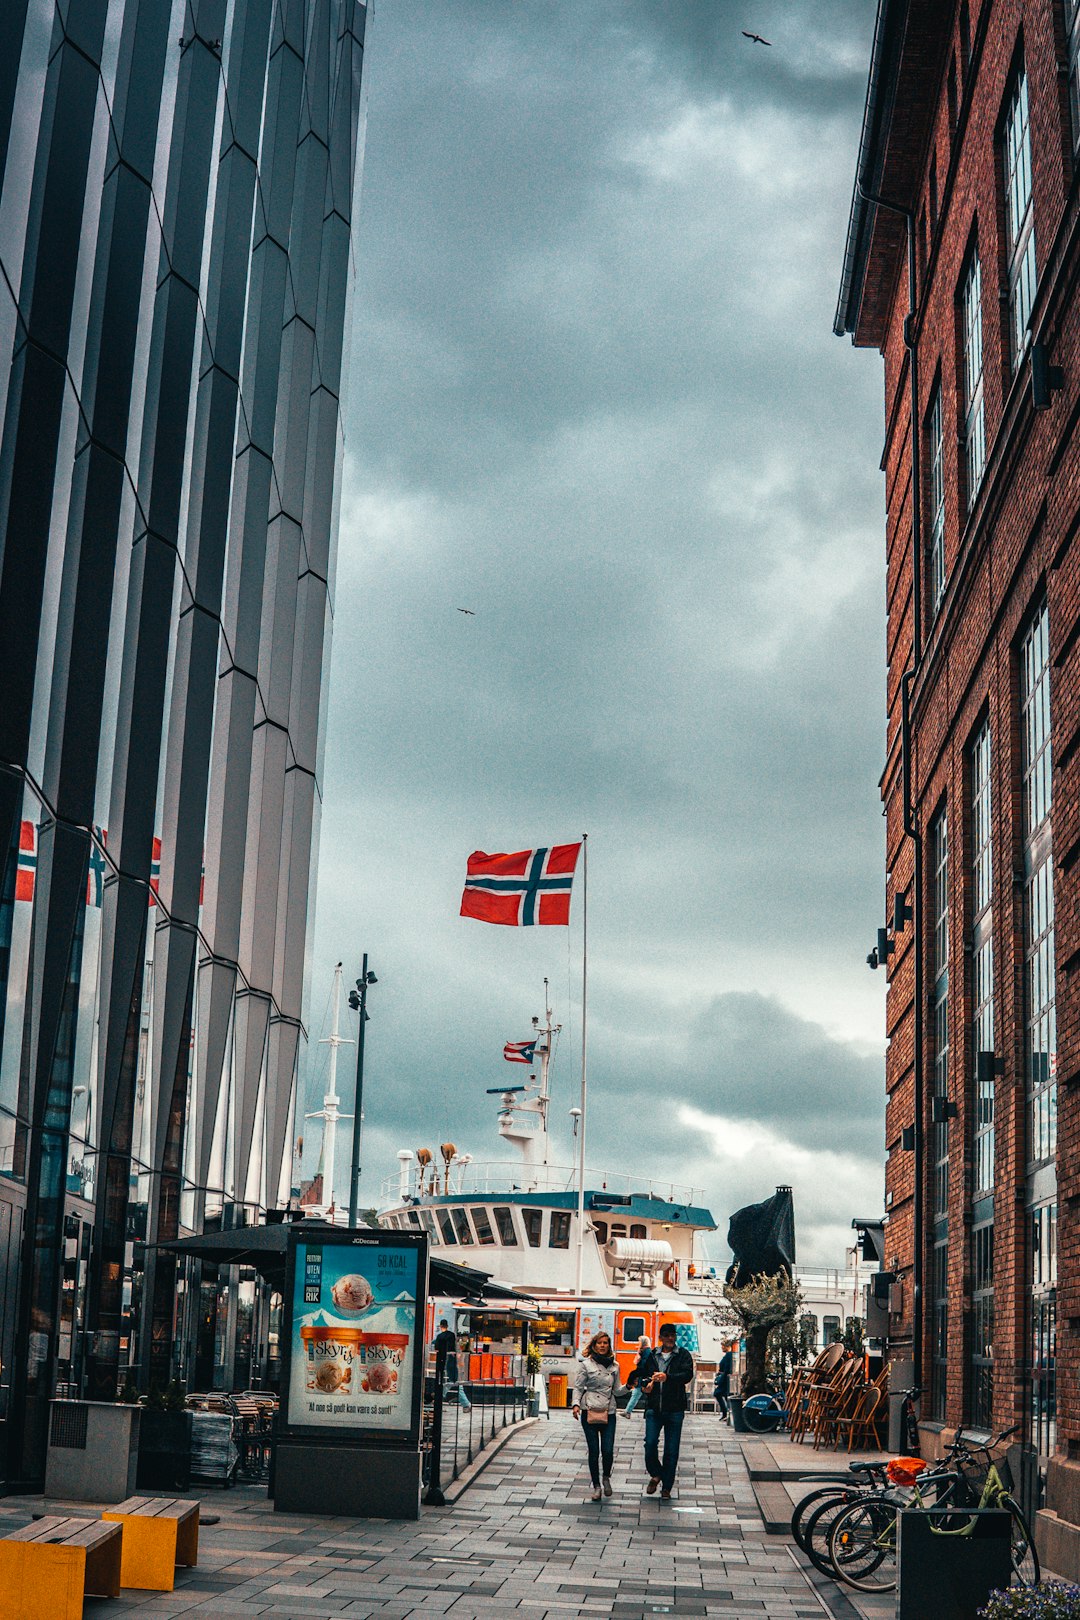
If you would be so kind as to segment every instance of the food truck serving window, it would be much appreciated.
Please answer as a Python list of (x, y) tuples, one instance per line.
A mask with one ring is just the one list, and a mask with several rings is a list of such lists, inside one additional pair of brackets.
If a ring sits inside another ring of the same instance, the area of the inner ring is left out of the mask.
[(531, 1338), (534, 1343), (545, 1345), (571, 1346), (574, 1341), (576, 1318), (574, 1313), (552, 1313), (541, 1317), (531, 1324)]
[(493, 1211), (500, 1240), (505, 1246), (517, 1246), (518, 1240), (515, 1230), (511, 1211), (509, 1207), (500, 1207), (496, 1206)]
[(645, 1334), (645, 1317), (631, 1316), (623, 1317), (621, 1328), (621, 1335), (624, 1343), (636, 1345)]

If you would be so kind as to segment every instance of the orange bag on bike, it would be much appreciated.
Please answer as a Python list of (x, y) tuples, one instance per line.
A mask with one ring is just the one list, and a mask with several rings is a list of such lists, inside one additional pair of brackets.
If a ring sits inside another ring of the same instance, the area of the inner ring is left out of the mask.
[(891, 1483), (900, 1486), (910, 1486), (914, 1484), (919, 1474), (926, 1469), (927, 1463), (920, 1457), (898, 1457), (890, 1460), (886, 1467), (886, 1473)]

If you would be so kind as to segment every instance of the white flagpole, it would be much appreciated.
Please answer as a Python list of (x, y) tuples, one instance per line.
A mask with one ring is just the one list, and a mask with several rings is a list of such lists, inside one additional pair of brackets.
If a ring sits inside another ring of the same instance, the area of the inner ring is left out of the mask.
[(582, 1034), (578, 1182), (576, 1281), (575, 1291), (580, 1300), (583, 1278), (584, 1227), (584, 1191), (586, 1131), (587, 1061), (587, 833), (582, 834), (583, 883), (582, 888), (583, 910), (583, 952), (581, 1030)]

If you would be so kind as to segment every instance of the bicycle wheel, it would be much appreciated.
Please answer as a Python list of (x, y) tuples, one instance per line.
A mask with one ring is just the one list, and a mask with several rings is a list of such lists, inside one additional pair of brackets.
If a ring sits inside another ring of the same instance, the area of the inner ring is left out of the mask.
[(848, 1490), (842, 1495), (838, 1494), (820, 1501), (803, 1523), (803, 1551), (814, 1567), (822, 1573), (836, 1579), (836, 1572), (829, 1556), (829, 1536), (836, 1519), (858, 1499), (858, 1493)]
[(753, 1432), (764, 1433), (775, 1431), (779, 1426), (783, 1412), (774, 1396), (759, 1394), (750, 1397), (744, 1401), (742, 1411), (747, 1428)]
[(790, 1523), (791, 1533), (797, 1545), (804, 1553), (808, 1553), (808, 1520), (827, 1501), (849, 1505), (856, 1493), (844, 1482), (821, 1487), (809, 1493), (795, 1506)]
[(896, 1585), (896, 1506), (894, 1502), (878, 1497), (869, 1497), (853, 1504), (835, 1518), (829, 1534), (828, 1547), (832, 1573), (840, 1580), (858, 1590), (869, 1592), (892, 1591)]
[(1001, 1498), (1000, 1505), (1010, 1513), (1012, 1519), (1011, 1534), (1011, 1554), (1013, 1571), (1020, 1584), (1030, 1587), (1035, 1586), (1040, 1578), (1040, 1564), (1032, 1532), (1020, 1507), (1011, 1496), (1006, 1495)]

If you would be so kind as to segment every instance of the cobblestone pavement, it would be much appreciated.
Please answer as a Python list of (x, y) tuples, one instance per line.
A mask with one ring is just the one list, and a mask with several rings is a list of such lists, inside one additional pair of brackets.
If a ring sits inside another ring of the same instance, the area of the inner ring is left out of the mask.
[[(143, 1616), (267, 1616), (277, 1620), (354, 1620), (447, 1614), (453, 1620), (566, 1620), (573, 1615), (643, 1620), (659, 1614), (819, 1620), (822, 1615), (849, 1620), (858, 1613), (829, 1582), (813, 1587), (785, 1538), (764, 1534), (737, 1439), (708, 1413), (687, 1419), (675, 1497), (669, 1503), (644, 1495), (643, 1426), (637, 1418), (619, 1421), (614, 1496), (597, 1504), (590, 1501), (583, 1435), (567, 1414), (556, 1414), (513, 1435), (454, 1506), (424, 1510), (418, 1524), (275, 1514), (262, 1489), (247, 1487), (201, 1493), (204, 1517), (218, 1515), (218, 1523), (202, 1526), (198, 1568), (178, 1571), (173, 1594), (124, 1593), (119, 1600), (87, 1600), (86, 1620)], [(0, 1499), (0, 1532), (26, 1522), (41, 1500)]]

